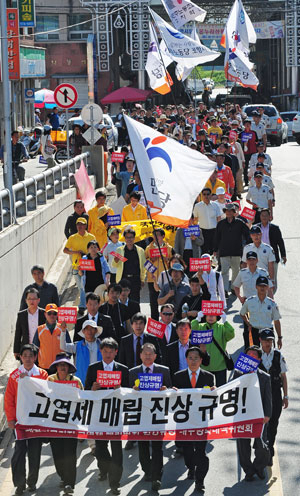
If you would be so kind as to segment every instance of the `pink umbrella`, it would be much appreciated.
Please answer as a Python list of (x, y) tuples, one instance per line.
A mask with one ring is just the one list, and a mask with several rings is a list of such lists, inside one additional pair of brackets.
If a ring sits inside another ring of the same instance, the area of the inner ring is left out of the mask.
[(54, 100), (54, 92), (48, 89), (44, 88), (40, 90), (35, 92), (35, 108), (52, 108), (56, 106), (56, 104)]

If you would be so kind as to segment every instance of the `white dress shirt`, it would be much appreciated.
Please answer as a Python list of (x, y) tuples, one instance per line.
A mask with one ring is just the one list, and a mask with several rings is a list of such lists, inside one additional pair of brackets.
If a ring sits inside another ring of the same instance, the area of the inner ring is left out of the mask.
[(114, 360), (110, 363), (109, 364), (105, 363), (102, 359), (103, 369), (105, 371), (113, 371), (114, 363), (115, 363)]
[[(197, 383), (200, 372), (200, 368), (198, 368), (198, 370), (196, 372), (196, 383)], [(192, 376), (193, 372), (188, 368), (188, 370), (190, 381), (192, 380)]]
[(29, 371), (25, 369), (24, 365), (22, 364), (19, 368), (19, 370), (20, 372), (25, 374), (30, 377), (33, 376), (39, 376), (40, 374), (39, 368), (34, 364), (32, 368)]
[(222, 213), (219, 206), (215, 202), (211, 202), (207, 204), (201, 201), (195, 205), (193, 212), (194, 215), (197, 219), (197, 221), (201, 229), (212, 229), (216, 228), (217, 224), (217, 217), (221, 217)]
[[(262, 356), (262, 363), (265, 368), (269, 374), (270, 367), (271, 368), (274, 356), (274, 349), (271, 349), (270, 353), (268, 355), (267, 353), (263, 351)], [(281, 373), (286, 373), (288, 370), (285, 360), (280, 350), (275, 350), (280, 352), (280, 363)]]
[(33, 338), (38, 327), (39, 309), (38, 311), (38, 307), (36, 311), (34, 314), (31, 314), (28, 310), (28, 320), (29, 338), (29, 343), (32, 344)]
[[(143, 363), (142, 365), (143, 369), (143, 373), (153, 373), (154, 365), (153, 363), (151, 366), (145, 366)], [(146, 368), (150, 369), (148, 370), (150, 371), (146, 372)]]

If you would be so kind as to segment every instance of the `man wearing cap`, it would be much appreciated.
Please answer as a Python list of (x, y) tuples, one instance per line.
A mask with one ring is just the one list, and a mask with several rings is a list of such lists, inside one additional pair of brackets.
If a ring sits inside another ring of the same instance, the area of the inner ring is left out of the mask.
[(207, 153), (212, 153), (213, 149), (213, 145), (212, 141), (207, 138), (207, 135), (205, 130), (203, 129), (201, 130), (199, 130), (197, 138), (198, 148), (198, 149), (202, 154)]
[(221, 271), (224, 283), (225, 295), (228, 295), (229, 289), (229, 270), (232, 269), (231, 287), (233, 292), (233, 282), (236, 278), (239, 271), (242, 252), (243, 240), (250, 241), (249, 230), (246, 224), (239, 219), (235, 217), (235, 205), (232, 203), (228, 203), (224, 205), (223, 210), (226, 216), (226, 218), (220, 221), (217, 226), (214, 242), (214, 256), (219, 253), (221, 265)]
[(174, 306), (175, 315), (177, 311), (184, 296), (191, 294), (191, 290), (189, 284), (183, 282), (184, 272), (184, 267), (179, 263), (174, 263), (169, 272), (171, 277), (170, 281), (162, 287), (162, 289), (159, 294), (157, 302), (158, 302), (158, 305), (163, 305), (167, 303), (172, 303)]
[(251, 129), (256, 132), (259, 141), (263, 141), (264, 145), (265, 150), (267, 146), (267, 138), (266, 129), (264, 125), (261, 121), (261, 116), (259, 112), (255, 111), (253, 112), (252, 113), (253, 121), (251, 124)]
[(254, 168), (255, 168), (259, 155), (263, 155), (264, 161), (267, 167), (266, 167), (268, 172), (270, 173), (271, 171), (272, 164), (272, 160), (270, 155), (264, 152), (264, 143), (260, 141), (257, 144), (257, 152), (252, 154), (249, 164), (249, 173), (253, 167)]
[[(240, 301), (242, 305), (249, 297), (257, 294), (256, 289), (256, 281), (259, 276), (262, 276), (268, 278), (269, 286), (268, 296), (271, 298), (273, 297), (273, 285), (268, 273), (265, 269), (258, 267), (258, 257), (256, 251), (247, 251), (246, 258), (247, 268), (242, 268), (239, 272), (236, 278), (233, 283), (234, 290), (237, 297)], [(241, 285), (243, 288), (243, 296), (241, 296), (240, 291)]]
[(260, 209), (270, 209), (271, 220), (272, 220), (273, 196), (270, 189), (267, 185), (262, 183), (264, 174), (260, 171), (255, 171), (254, 176), (255, 186), (250, 186), (246, 197), (246, 201), (251, 205), (256, 212), (254, 222), (257, 223), (260, 221)]
[[(33, 338), (33, 344), (39, 349), (38, 358), (38, 362), (40, 367), (46, 370), (48, 370), (51, 364), (55, 359), (56, 355), (61, 351), (60, 346), (60, 342), (61, 326), (57, 322), (58, 307), (54, 304), (48, 304), (45, 309), (45, 315), (46, 323), (38, 327)], [(67, 342), (71, 342), (68, 331), (66, 331), (66, 338)]]
[(250, 160), (252, 154), (256, 152), (256, 144), (258, 140), (256, 132), (251, 129), (252, 120), (248, 119), (245, 119), (244, 124), (244, 131), (240, 132), (239, 139), (241, 140), (244, 154), (245, 158), (245, 165), (243, 174), (244, 176), (244, 181), (246, 187), (248, 184), (248, 168)]
[(196, 204), (194, 207), (193, 213), (195, 221), (199, 224), (204, 238), (203, 251), (212, 254), (213, 250), (213, 243), (216, 227), (221, 218), (221, 211), (217, 204), (211, 201), (211, 192), (212, 194), (211, 188), (205, 187), (201, 193), (203, 200)]
[(274, 274), (274, 268), (275, 256), (274, 251), (271, 246), (263, 242), (262, 241), (262, 231), (260, 226), (254, 225), (250, 230), (250, 236), (252, 240), (252, 243), (246, 245), (243, 250), (243, 254), (242, 259), (243, 267), (246, 267), (246, 256), (247, 252), (252, 251), (257, 252), (258, 262), (258, 266), (266, 270), (269, 274), (271, 280), (273, 284), (275, 279)]
[(75, 363), (77, 370), (77, 375), (84, 385), (85, 382), (87, 370), (90, 364), (101, 360), (102, 356), (100, 350), (100, 340), (99, 338), (103, 331), (102, 327), (98, 326), (96, 322), (92, 320), (86, 320), (83, 324), (79, 335), (84, 339), (73, 343), (67, 343), (66, 338), (66, 322), (61, 322), (60, 346), (61, 350), (65, 351), (68, 353), (75, 355)]
[[(288, 386), (286, 373), (288, 369), (284, 358), (281, 351), (273, 348), (273, 344), (275, 340), (274, 331), (271, 329), (266, 328), (261, 330), (259, 334), (262, 350), (262, 358), (260, 368), (269, 374), (271, 378), (272, 400), (272, 415), (267, 425), (267, 433), (268, 445), (270, 452), (270, 460), (268, 463), (269, 467), (273, 465), (274, 449), (274, 445), (280, 416), (282, 411), (282, 406), (284, 409), (288, 408)], [(282, 396), (281, 387), (283, 390), (283, 399)]]
[(146, 220), (147, 218), (147, 211), (145, 207), (139, 203), (141, 198), (141, 193), (137, 191), (133, 191), (130, 195), (130, 203), (127, 205), (123, 207), (122, 214), (122, 222), (126, 222)]
[[(275, 200), (274, 187), (275, 187), (271, 177), (265, 173), (265, 167), (264, 163), (260, 162), (257, 162), (256, 167), (256, 169), (254, 173), (257, 171), (263, 174), (262, 183), (262, 185), (267, 185), (269, 188), (272, 195), (272, 201), (273, 207), (275, 204)], [(256, 185), (254, 177), (248, 178), (250, 179), (249, 186), (251, 187)]]
[[(255, 453), (255, 457), (252, 463), (251, 458), (251, 438), (237, 439), (237, 446), (240, 464), (246, 474), (245, 479), (246, 482), (253, 482), (255, 473), (261, 480), (265, 480), (265, 467), (268, 465), (270, 453), (267, 444), (267, 426), (272, 414), (272, 397), (270, 376), (265, 372), (259, 368), (254, 373), (256, 373), (258, 378), (262, 403), (264, 416), (264, 427), (261, 437), (255, 438), (253, 446)], [(255, 359), (261, 361), (262, 351), (258, 346), (248, 346), (244, 353)], [(242, 371), (235, 370), (233, 378), (234, 379), (243, 375)]]
[(88, 211), (89, 220), (88, 223), (88, 231), (94, 235), (99, 244), (100, 248), (101, 248), (106, 244), (107, 240), (107, 229), (109, 225), (107, 221), (107, 215), (111, 216), (114, 215), (114, 211), (105, 203), (106, 199), (106, 194), (105, 190), (101, 190), (96, 193), (95, 197), (97, 205)]
[(74, 206), (74, 210), (73, 214), (69, 215), (66, 222), (64, 232), (67, 239), (72, 235), (77, 233), (76, 222), (77, 221), (79, 217), (81, 217), (85, 218), (88, 223), (89, 218), (87, 214), (85, 213), (85, 209), (83, 201), (80, 199), (76, 199), (73, 205)]
[(216, 200), (213, 201), (219, 206), (219, 207), (222, 213), (221, 218), (221, 220), (225, 219), (225, 214), (223, 211), (223, 209), (226, 203), (230, 203), (230, 200), (227, 200), (225, 197), (225, 192), (226, 194), (225, 187), (221, 186), (216, 189)]
[(254, 344), (259, 346), (259, 331), (265, 327), (272, 328), (274, 321), (274, 326), (278, 337), (278, 341), (277, 343), (280, 350), (282, 346), (282, 337), (280, 320), (281, 316), (277, 305), (274, 300), (268, 297), (267, 295), (269, 288), (269, 279), (263, 276), (259, 276), (256, 281), (256, 287), (257, 295), (250, 296), (243, 304), (240, 314), (248, 329), (248, 336), (244, 330), (245, 347)]
[(79, 292), (80, 296), (79, 307), (79, 313), (83, 315), (86, 304), (85, 291), (83, 285), (82, 277), (79, 273), (79, 263), (82, 256), (87, 254), (88, 250), (87, 246), (89, 242), (96, 239), (94, 235), (86, 231), (87, 227), (87, 220), (83, 217), (79, 217), (76, 222), (77, 234), (71, 235), (68, 239), (66, 243), (64, 248), (63, 253), (70, 255), (72, 255), (72, 273), (74, 276)]

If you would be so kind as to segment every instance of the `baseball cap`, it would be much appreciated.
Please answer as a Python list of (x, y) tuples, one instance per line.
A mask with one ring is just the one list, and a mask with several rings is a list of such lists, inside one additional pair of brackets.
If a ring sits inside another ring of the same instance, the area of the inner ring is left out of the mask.
[(267, 277), (263, 276), (259, 276), (256, 281), (256, 285), (262, 285), (269, 286), (269, 282)]
[(76, 224), (80, 223), (83, 224), (87, 225), (87, 221), (84, 217), (80, 217), (76, 220)]
[(116, 227), (110, 227), (108, 231), (108, 238), (113, 232), (118, 231), (116, 232), (121, 233), (121, 230)]
[(233, 120), (231, 123), (231, 125), (239, 125), (239, 122), (237, 120)]
[(231, 211), (229, 210), (234, 210), (234, 212), (236, 208), (234, 204), (232, 203), (228, 203), (226, 204), (225, 204), (223, 208), (223, 212), (227, 211), (225, 210)]
[(266, 158), (266, 155), (263, 153), (258, 153), (258, 158)]
[(259, 336), (262, 340), (266, 340), (271, 339), (275, 340), (275, 336), (274, 331), (270, 328), (264, 328), (259, 331)]
[(256, 168), (265, 168), (265, 165), (262, 163), (257, 163), (256, 166)]
[(260, 234), (262, 233), (261, 229), (258, 225), (254, 225), (250, 230), (250, 234)]
[(95, 337), (97, 337), (101, 335), (103, 331), (103, 329), (101, 326), (97, 326), (97, 323), (93, 320), (87, 320), (83, 323), (81, 331), (78, 334), (82, 337), (84, 338), (85, 336), (84, 332), (83, 332), (86, 327), (89, 326), (93, 327), (93, 328), (97, 329), (97, 333), (96, 333)]
[(226, 194), (225, 193), (225, 189), (222, 187), (218, 187), (216, 190), (216, 195)]
[(260, 116), (259, 112), (255, 111), (253, 111), (252, 114), (252, 116), (256, 117), (260, 117)]
[(254, 177), (263, 177), (263, 173), (260, 171), (255, 171), (254, 173)]
[(245, 119), (244, 122), (245, 124), (246, 122), (251, 123), (252, 122), (251, 119)]
[(57, 313), (58, 313), (58, 308), (56, 304), (50, 303), (51, 304), (47, 304), (45, 308), (45, 312), (47, 313), (51, 311), (53, 311)]
[(184, 273), (184, 267), (179, 263), (174, 263), (172, 267), (171, 266), (171, 271), (173, 270), (178, 271), (182, 271), (180, 272)]
[(264, 146), (264, 143), (260, 141), (260, 142), (257, 143), (257, 147)]
[(247, 261), (249, 259), (256, 259), (258, 258), (257, 253), (253, 251), (249, 251), (246, 255), (246, 257)]

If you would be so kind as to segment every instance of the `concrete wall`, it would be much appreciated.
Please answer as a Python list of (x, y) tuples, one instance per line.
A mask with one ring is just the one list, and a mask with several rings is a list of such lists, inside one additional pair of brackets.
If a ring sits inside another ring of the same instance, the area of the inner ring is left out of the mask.
[[(46, 275), (60, 254), (65, 240), (64, 229), (67, 216), (73, 212), (73, 203), (76, 198), (76, 189), (65, 190), (65, 192), (43, 206), (18, 221), (18, 225), (9, 228), (0, 235), (0, 313), (1, 317), (0, 326), (0, 363), (5, 355), (12, 341), (14, 333), (17, 313), (19, 309), (20, 301), (24, 287), (33, 281), (30, 270), (34, 264), (44, 265)], [(61, 270), (59, 265), (56, 270)]]

